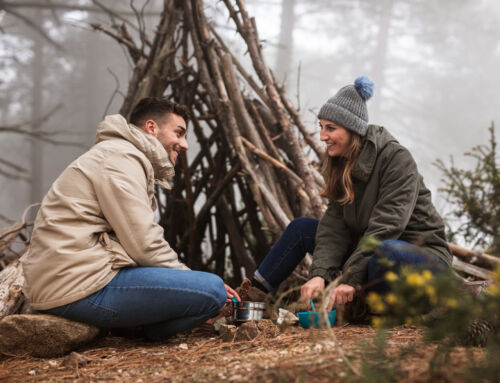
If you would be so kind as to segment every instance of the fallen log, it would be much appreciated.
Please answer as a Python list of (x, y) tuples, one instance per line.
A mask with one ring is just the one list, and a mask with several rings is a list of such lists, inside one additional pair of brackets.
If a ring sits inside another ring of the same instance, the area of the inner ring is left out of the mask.
[(0, 320), (5, 316), (17, 313), (17, 312), (25, 300), (22, 290), (24, 282), (24, 276), (21, 263), (20, 263), (19, 259), (16, 259), (0, 272)]
[(453, 269), (473, 276), (485, 280), (492, 280), (493, 274), (491, 271), (482, 268), (462, 261), (454, 255), (452, 265)]
[(453, 255), (468, 263), (479, 267), (484, 268), (491, 270), (496, 268), (496, 267), (500, 266), (500, 258), (484, 253), (467, 249), (452, 243), (447, 243)]

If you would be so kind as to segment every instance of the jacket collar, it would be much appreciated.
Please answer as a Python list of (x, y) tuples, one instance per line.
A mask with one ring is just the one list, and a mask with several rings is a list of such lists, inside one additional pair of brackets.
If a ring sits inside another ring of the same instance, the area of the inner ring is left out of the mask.
[(357, 179), (363, 182), (367, 182), (372, 172), (378, 155), (389, 142), (397, 142), (393, 136), (383, 127), (374, 125), (369, 125), (362, 149), (352, 171), (352, 176)]
[(155, 183), (164, 188), (170, 190), (172, 187), (169, 181), (175, 175), (174, 168), (171, 162), (166, 151), (156, 138), (148, 134), (133, 124), (129, 124), (123, 116), (117, 114), (107, 116), (99, 125), (96, 136), (96, 143), (111, 139), (123, 139), (131, 143), (147, 157), (153, 167)]

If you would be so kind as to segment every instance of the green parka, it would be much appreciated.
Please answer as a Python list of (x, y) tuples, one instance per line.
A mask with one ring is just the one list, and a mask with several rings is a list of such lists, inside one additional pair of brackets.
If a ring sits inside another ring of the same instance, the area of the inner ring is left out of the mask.
[(451, 265), (452, 257), (445, 239), (443, 222), (431, 200), (431, 194), (424, 184), (413, 157), (384, 127), (369, 125), (364, 144), (352, 172), (352, 176), (355, 198), (353, 203), (341, 205), (334, 199), (330, 200), (327, 210), (319, 223), (316, 236), (316, 242), (309, 277), (319, 276), (330, 282), (342, 271), (341, 282), (354, 286), (364, 284), (366, 277), (366, 266), (371, 254), (363, 251), (359, 242), (363, 236), (372, 236), (378, 240), (396, 239), (421, 245), (444, 261), (447, 265)]

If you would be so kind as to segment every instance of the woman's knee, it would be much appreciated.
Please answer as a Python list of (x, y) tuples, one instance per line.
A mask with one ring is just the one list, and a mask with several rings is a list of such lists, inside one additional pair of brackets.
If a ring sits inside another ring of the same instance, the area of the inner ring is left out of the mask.
[(287, 230), (292, 230), (302, 236), (311, 233), (315, 234), (319, 221), (318, 219), (307, 217), (299, 217), (292, 220), (287, 227)]

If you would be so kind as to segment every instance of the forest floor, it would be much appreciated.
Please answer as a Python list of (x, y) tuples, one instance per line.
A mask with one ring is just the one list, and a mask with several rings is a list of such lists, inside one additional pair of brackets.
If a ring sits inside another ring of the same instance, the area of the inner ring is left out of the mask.
[[(333, 332), (323, 329), (303, 329), (297, 326), (282, 328), (278, 336), (269, 338), (259, 336), (251, 341), (226, 342), (210, 327), (206, 325), (188, 333), (178, 335), (162, 343), (158, 343), (107, 336), (99, 339), (86, 347), (64, 357), (48, 359), (29, 357), (7, 357), (0, 360), (0, 382), (217, 382), (221, 381), (238, 382), (322, 382), (355, 381), (353, 373), (348, 364), (352, 363), (355, 369), (359, 369), (362, 360), (369, 355), (377, 359), (380, 353), (372, 345), (377, 333), (371, 326), (333, 326)], [(387, 368), (392, 363), (398, 364), (399, 375), (397, 381), (420, 382), (432, 380), (449, 381), (460, 381), (456, 375), (471, 356), (480, 357), (483, 349), (456, 347), (444, 367), (430, 375), (430, 367), (435, 357), (436, 346), (423, 343), (423, 331), (414, 327), (398, 327), (390, 330), (385, 351), (389, 357), (377, 367)], [(405, 353), (410, 348), (413, 352)]]

